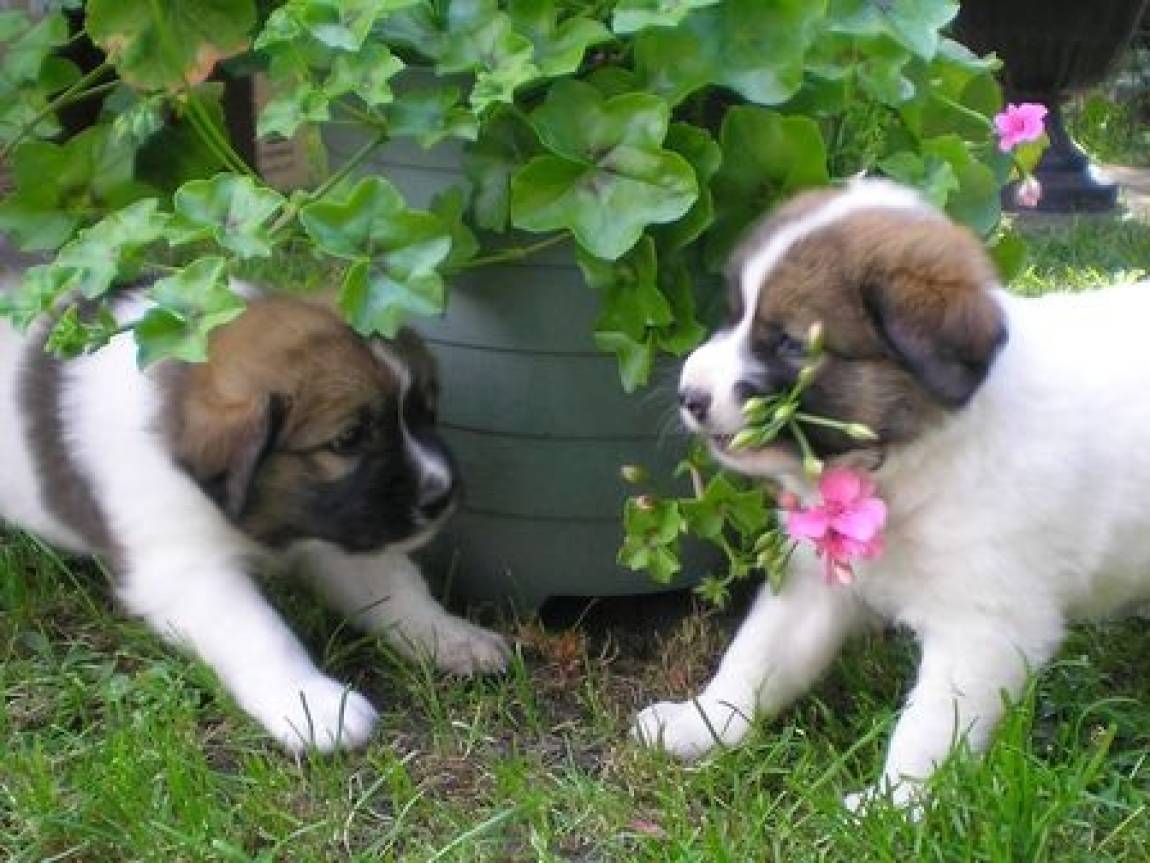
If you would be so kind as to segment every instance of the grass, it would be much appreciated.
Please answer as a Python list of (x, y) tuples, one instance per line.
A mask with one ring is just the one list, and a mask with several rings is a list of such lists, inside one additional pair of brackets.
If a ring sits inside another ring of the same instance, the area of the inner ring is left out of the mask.
[[(272, 596), (328, 667), (369, 694), (383, 714), (378, 735), (365, 753), (297, 760), (282, 755), (225, 697), (208, 671), (166, 648), (143, 627), (116, 615), (104, 575), (89, 563), (60, 559), (19, 535), (0, 535), (0, 854), (2, 860), (421, 861), (1129, 861), (1150, 859), (1150, 629), (1140, 620), (1075, 631), (1057, 663), (1039, 676), (1024, 702), (1012, 708), (990, 753), (982, 760), (957, 756), (938, 774), (930, 807), (919, 822), (880, 807), (858, 822), (844, 813), (839, 799), (873, 779), (915, 660), (914, 645), (902, 634), (874, 638), (851, 649), (817, 690), (776, 721), (761, 723), (747, 746), (686, 767), (629, 744), (625, 731), (634, 710), (655, 698), (687, 695), (706, 679), (736, 619), (655, 601), (600, 605), (576, 627), (505, 622), (521, 644), (509, 674), (499, 679), (454, 682), (397, 659), (375, 641), (350, 634), (302, 594), (272, 586)], [(1150, 259), (1150, 229), (1137, 223), (1108, 221), (1048, 224), (1035, 232), (1032, 262), (1017, 284), (1025, 292), (1116, 280)]]

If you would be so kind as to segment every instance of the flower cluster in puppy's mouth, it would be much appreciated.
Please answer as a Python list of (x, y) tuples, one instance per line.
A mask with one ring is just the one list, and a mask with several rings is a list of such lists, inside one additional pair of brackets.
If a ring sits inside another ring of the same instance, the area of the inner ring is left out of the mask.
[[(628, 498), (624, 508), (624, 541), (618, 556), (619, 563), (634, 570), (646, 570), (657, 582), (668, 583), (682, 568), (680, 540), (686, 533), (715, 547), (726, 559), (726, 568), (703, 576), (694, 590), (719, 607), (727, 601), (729, 585), (756, 572), (764, 574), (773, 591), (780, 591), (792, 552), (800, 542), (809, 542), (823, 565), (827, 584), (850, 584), (854, 578), (854, 561), (875, 558), (882, 553), (882, 535), (887, 509), (867, 474), (838, 465), (825, 468), (803, 431), (803, 425), (834, 429), (860, 442), (877, 441), (877, 435), (866, 425), (818, 416), (801, 409), (802, 397), (817, 377), (823, 346), (823, 329), (817, 323), (807, 335), (807, 355), (794, 385), (785, 392), (751, 398), (743, 405), (744, 427), (735, 434), (700, 438), (675, 473), (689, 475), (693, 494), (687, 497), (665, 496), (649, 492)], [(732, 456), (770, 446), (784, 432), (795, 442), (801, 452), (804, 472), (817, 483), (818, 499), (806, 506), (795, 493), (766, 488), (755, 476), (725, 473), (707, 456), (704, 439), (711, 449)], [(648, 485), (653, 478), (639, 465), (623, 465), (621, 478), (630, 485)]]
[(782, 432), (787, 431), (798, 445), (802, 455), (804, 471), (811, 477), (819, 477), (823, 468), (822, 461), (816, 457), (802, 428), (803, 423), (837, 430), (857, 441), (876, 441), (878, 435), (863, 423), (838, 421), (801, 410), (801, 398), (817, 376), (824, 344), (823, 326), (817, 321), (810, 329), (807, 338), (807, 358), (797, 377), (795, 384), (788, 390), (781, 393), (750, 398), (741, 406), (746, 426), (729, 439), (716, 440), (716, 444), (733, 452), (762, 448), (774, 442)]
[(862, 473), (843, 467), (835, 467), (825, 471), (823, 462), (815, 455), (802, 426), (806, 424), (834, 429), (857, 441), (876, 441), (878, 436), (866, 424), (836, 420), (801, 411), (801, 398), (817, 375), (824, 343), (823, 325), (816, 322), (807, 335), (807, 358), (793, 386), (783, 393), (749, 398), (742, 407), (746, 426), (722, 445), (732, 452), (769, 446), (784, 430), (796, 441), (802, 454), (803, 469), (811, 478), (818, 478), (819, 502), (805, 507), (794, 493), (786, 492), (779, 496), (778, 505), (787, 513), (783, 528), (794, 542), (809, 541), (825, 564), (825, 581), (830, 584), (849, 584), (854, 580), (853, 560), (877, 558), (882, 552), (882, 531), (886, 517), (886, 504), (875, 495), (873, 482)]

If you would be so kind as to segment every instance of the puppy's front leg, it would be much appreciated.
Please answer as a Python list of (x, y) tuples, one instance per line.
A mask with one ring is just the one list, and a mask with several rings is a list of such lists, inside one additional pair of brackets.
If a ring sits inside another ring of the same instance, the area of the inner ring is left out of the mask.
[(925, 782), (958, 742), (964, 740), (974, 752), (984, 751), (1008, 701), (1016, 699), (1024, 687), (1028, 671), (1039, 669), (1056, 650), (1062, 630), (1056, 622), (1047, 625), (1038, 622), (1027, 631), (1005, 623), (994, 627), (983, 621), (965, 619), (956, 612), (945, 628), (923, 633), (919, 676), (893, 733), (881, 781), (871, 789), (847, 797), (844, 804), (854, 811), (874, 797), (889, 794), (896, 806), (911, 804)]
[(405, 554), (387, 551), (369, 554), (350, 554), (325, 543), (311, 542), (301, 549), (301, 571), (333, 607), (345, 614), (353, 624), (367, 631), (381, 635), (406, 656), (430, 658), (440, 669), (454, 674), (467, 675), (499, 671), (505, 668), (510, 651), (503, 637), (449, 613), (432, 596), (419, 570)]
[(746, 735), (756, 710), (772, 715), (808, 689), (834, 658), (845, 638), (866, 619), (861, 607), (849, 590), (823, 583), (820, 565), (799, 549), (783, 589), (775, 596), (764, 586), (723, 659), (718, 672), (701, 694), (686, 702), (659, 702), (640, 712), (631, 733), (647, 745), (658, 746), (684, 760), (699, 758), (717, 745), (735, 745)]
[(162, 635), (192, 650), (214, 670), (241, 707), (256, 719), (286, 748), (295, 752), (311, 746), (322, 751), (358, 746), (367, 740), (378, 716), (367, 699), (319, 671), (299, 642), (240, 567), (240, 559), (225, 552), (205, 556), (199, 547), (184, 555), (168, 546), (161, 552), (132, 561), (124, 570), (118, 592), (127, 609), (143, 618)]

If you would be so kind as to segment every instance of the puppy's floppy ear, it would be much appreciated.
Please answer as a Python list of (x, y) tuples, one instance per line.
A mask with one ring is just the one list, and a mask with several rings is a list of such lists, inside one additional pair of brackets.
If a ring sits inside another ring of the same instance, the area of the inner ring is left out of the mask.
[(953, 409), (966, 404), (984, 380), (999, 349), (1005, 344), (1008, 335), (1001, 307), (983, 286), (970, 284), (905, 284), (914, 274), (902, 273), (867, 281), (861, 286), (862, 303), (877, 332), (888, 348), (934, 398)]
[(213, 498), (231, 518), (239, 518), (245, 511), (256, 470), (273, 445), (283, 425), (288, 406), (287, 397), (277, 394), (272, 394), (263, 399), (223, 404), (211, 399), (192, 398), (185, 402), (183, 413), (175, 430), (174, 450), (178, 460), (188, 470), (209, 496)]

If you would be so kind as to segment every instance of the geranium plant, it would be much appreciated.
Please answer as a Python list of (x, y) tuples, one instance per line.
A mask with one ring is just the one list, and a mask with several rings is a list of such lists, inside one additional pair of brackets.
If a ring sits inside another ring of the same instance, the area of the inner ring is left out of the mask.
[[(160, 4), (93, 0), (34, 22), (19, 12), (0, 12), (0, 157), (10, 164), (16, 188), (0, 205), (0, 228), (19, 248), (48, 252), (52, 261), (29, 272), (21, 291), (0, 301), (21, 324), (53, 306), (60, 314), (51, 346), (64, 354), (94, 349), (120, 330), (108, 315), (76, 313), (76, 300), (100, 301), (117, 283), (151, 273), (152, 310), (132, 325), (143, 364), (164, 356), (200, 359), (209, 329), (239, 313), (241, 301), (226, 290), (227, 278), (263, 260), (302, 255), (325, 261), (348, 321), (362, 332), (393, 333), (405, 319), (443, 310), (452, 274), (572, 239), (586, 282), (602, 299), (594, 341), (618, 356), (621, 383), (629, 391), (646, 383), (659, 353), (684, 354), (703, 337), (725, 257), (746, 225), (783, 196), (863, 171), (877, 171), (919, 187), (931, 200), (987, 238), (1005, 267), (1019, 262), (1020, 244), (1000, 229), (999, 190), (1017, 169), (1016, 156), (999, 151), (991, 118), (1002, 108), (992, 60), (976, 57), (943, 34), (958, 5), (952, 0), (292, 0), (257, 7), (253, 0), (174, 0)], [(273, 94), (257, 121), (258, 136), (288, 136), (328, 123), (359, 124), (366, 132), (363, 148), (314, 187), (284, 194), (268, 186), (241, 156), (223, 121), (219, 75), (266, 72)], [(402, 137), (430, 146), (450, 137), (465, 141), (466, 184), (439, 197), (427, 211), (411, 208), (385, 176), (361, 177), (357, 169), (376, 147)], [(726, 476), (708, 478), (691, 528), (713, 537), (715, 517), (760, 541), (767, 510)], [(84, 70), (64, 57), (69, 46), (90, 39), (105, 59)], [(80, 104), (97, 120), (71, 136), (62, 132), (61, 113)], [(671, 543), (651, 570), (669, 579), (678, 563)], [(658, 508), (641, 516), (677, 538)], [(646, 529), (627, 517), (634, 537)]]

